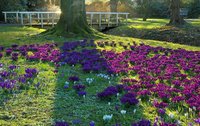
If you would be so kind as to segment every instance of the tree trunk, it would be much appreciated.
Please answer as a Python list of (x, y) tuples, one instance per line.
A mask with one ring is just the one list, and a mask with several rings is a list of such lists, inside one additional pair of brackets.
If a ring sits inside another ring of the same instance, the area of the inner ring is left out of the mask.
[(150, 0), (144, 0), (140, 3), (141, 5), (141, 10), (143, 14), (142, 15), (143, 21), (147, 21), (148, 17), (149, 19), (149, 14), (151, 10), (151, 4), (150, 6), (151, 2)]
[(147, 21), (147, 17), (145, 15), (143, 18), (143, 21)]
[(180, 15), (180, 0), (171, 0), (170, 11), (171, 9), (171, 16), (170, 20), (169, 25), (183, 25), (185, 23), (183, 19)]
[(118, 4), (119, 0), (110, 0), (110, 11), (113, 12), (117, 12)]
[(92, 33), (92, 30), (87, 23), (86, 16), (85, 4), (85, 0), (61, 0), (61, 14), (60, 19), (57, 24), (53, 30), (53, 33), (60, 35), (68, 36), (80, 34), (83, 35), (90, 33)]

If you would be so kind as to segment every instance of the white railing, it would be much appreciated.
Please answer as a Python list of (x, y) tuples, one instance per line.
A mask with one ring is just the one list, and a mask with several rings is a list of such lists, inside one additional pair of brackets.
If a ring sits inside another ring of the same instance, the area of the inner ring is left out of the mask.
[[(56, 24), (60, 17), (61, 12), (45, 12), (27, 11), (29, 12), (23, 11), (5, 11), (3, 12), (5, 20), (6, 24), (8, 21), (9, 20), (15, 20), (16, 23), (20, 23), (22, 25), (31, 25), (29, 26), (36, 25), (41, 25), (41, 27), (44, 27), (44, 25), (50, 25), (54, 26)], [(97, 25), (100, 27), (103, 25), (109, 25), (107, 26), (113, 25), (113, 24), (118, 26), (120, 22), (120, 18), (121, 20), (123, 16), (126, 16), (122, 19), (125, 19), (125, 23), (127, 23), (127, 21), (129, 13), (119, 12), (86, 12), (87, 16), (89, 21), (88, 22), (91, 26), (93, 25)], [(113, 19), (114, 16), (114, 23), (113, 20), (111, 22), (111, 18)], [(105, 18), (104, 22), (103, 21)], [(96, 15), (96, 19), (95, 17)], [(104, 18), (102, 17), (104, 16)]]

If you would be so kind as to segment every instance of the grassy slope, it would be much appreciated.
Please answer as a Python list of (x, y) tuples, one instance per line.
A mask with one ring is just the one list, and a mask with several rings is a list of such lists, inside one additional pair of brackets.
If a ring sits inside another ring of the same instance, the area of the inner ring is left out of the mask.
[(193, 19), (195, 20), (189, 19), (185, 20), (188, 22), (186, 25), (179, 28), (170, 26), (166, 26), (166, 24), (170, 21), (167, 19), (149, 19), (146, 21), (145, 22), (140, 19), (130, 19), (128, 20), (129, 24), (127, 25), (126, 25), (113, 29), (112, 29), (106, 33), (108, 34), (122, 36), (132, 37), (137, 38), (147, 39), (165, 41), (177, 43), (190, 45), (194, 45), (199, 46), (200, 32), (200, 20), (198, 19)]
[[(110, 107), (107, 102), (100, 102), (96, 100), (95, 95), (96, 93), (101, 91), (109, 85), (109, 81), (111, 81), (111, 84), (115, 84), (119, 82), (120, 77), (112, 77), (111, 80), (101, 79), (103, 78), (97, 77), (95, 73), (86, 74), (82, 73), (79, 67), (72, 67), (66, 66), (59, 69), (59, 73), (57, 75), (53, 73), (54, 68), (52, 64), (46, 63), (37, 63), (28, 62), (21, 58), (18, 62), (12, 62), (7, 58), (3, 58), (0, 62), (2, 62), (5, 64), (15, 64), (21, 66), (20, 70), (28, 67), (37, 68), (40, 72), (40, 73), (33, 83), (35, 84), (39, 82), (43, 85), (41, 90), (37, 93), (33, 86), (28, 89), (21, 92), (18, 92), (8, 96), (4, 95), (0, 98), (0, 125), (8, 126), (27, 125), (49, 125), (55, 120), (59, 120), (63, 119), (70, 122), (76, 119), (81, 119), (84, 123), (80, 125), (87, 125), (92, 120), (100, 122), (98, 126), (106, 125), (109, 126), (117, 120), (113, 120), (107, 124), (103, 124), (102, 116), (106, 114), (115, 114), (115, 117), (118, 116), (118, 121), (122, 121), (124, 125), (128, 125), (127, 121), (128, 122), (136, 120), (141, 116), (145, 118), (152, 119), (152, 121), (155, 114), (154, 108), (150, 107), (139, 108), (136, 114), (133, 116), (132, 110), (122, 117), (119, 113), (116, 112), (114, 108), (114, 104), (119, 104), (119, 100), (112, 102)], [(60, 44), (65, 41), (74, 39), (67, 39), (53, 36), (49, 36), (44, 38), (40, 37), (27, 36), (26, 34), (35, 34), (44, 31), (39, 29), (23, 27), (0, 27), (0, 45), (8, 46), (14, 44), (21, 44), (42, 43), (55, 41)], [(91, 77), (95, 78), (95, 82), (88, 86), (87, 90), (88, 94), (85, 100), (76, 96), (74, 90), (64, 90), (63, 86), (68, 77), (72, 75), (78, 75), (84, 83), (86, 78)], [(189, 50), (200, 50), (200, 47), (195, 47), (170, 43), (165, 43), (157, 41), (136, 39), (130, 38), (125, 38), (114, 36), (106, 36), (103, 38), (96, 41), (122, 41), (125, 43), (130, 41), (143, 42), (150, 45), (155, 46), (162, 46), (172, 48), (183, 48)], [(118, 47), (114, 50), (118, 51), (122, 51), (122, 47)], [(186, 120), (183, 116), (181, 120)], [(113, 49), (111, 48), (105, 48), (108, 49)], [(5, 98), (7, 99), (5, 103)]]
[[(63, 42), (82, 39), (84, 38), (65, 38), (58, 36), (49, 36), (43, 37), (36, 35), (46, 30), (42, 29), (40, 29), (29, 27), (22, 27), (4, 26), (0, 26), (0, 45), (7, 46), (9, 46), (13, 44), (18, 44), (22, 45), (24, 44), (43, 43), (47, 43), (56, 42), (61, 45)], [(106, 35), (101, 38), (97, 38), (94, 40), (99, 41), (104, 40), (120, 42), (118, 41), (127, 42), (134, 41), (137, 43), (143, 42), (144, 43), (148, 45), (155, 46), (160, 46), (173, 49), (182, 48), (189, 50), (199, 50), (200, 48), (200, 47), (190, 46), (178, 44), (171, 43), (167, 42), (151, 40), (144, 39), (140, 39), (128, 37), (122, 37), (110, 35)], [(144, 24), (147, 26), (141, 25), (138, 26), (141, 27), (147, 27), (151, 28), (157, 26), (161, 26), (163, 25), (158, 23), (154, 24), (149, 24)], [(163, 24), (165, 24), (166, 20), (163, 19)], [(122, 50), (120, 49), (116, 48), (116, 50)], [(144, 22), (138, 21), (139, 22), (143, 23)]]

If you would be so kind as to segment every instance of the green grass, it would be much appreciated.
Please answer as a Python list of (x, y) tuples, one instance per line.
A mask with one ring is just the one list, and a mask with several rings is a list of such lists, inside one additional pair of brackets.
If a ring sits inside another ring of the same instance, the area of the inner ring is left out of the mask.
[(149, 29), (161, 27), (167, 24), (169, 21), (168, 19), (149, 19), (146, 21), (142, 21), (142, 19), (138, 18), (134, 19), (130, 19), (127, 21), (131, 24), (127, 26), (129, 27), (128, 28), (144, 29)]
[(166, 24), (170, 21), (167, 19), (149, 19), (146, 21), (142, 21), (142, 19), (129, 19), (128, 22), (129, 22), (128, 25), (124, 25), (108, 31), (105, 33), (112, 35), (128, 37), (137, 38), (154, 40), (170, 42), (183, 44), (188, 45), (200, 46), (199, 42), (200, 36), (200, 20), (198, 19), (193, 19), (195, 20), (190, 19), (186, 19), (187, 23), (183, 26), (177, 27), (170, 26), (166, 26)]
[[(18, 44), (20, 45), (38, 43), (40, 44), (45, 43), (50, 43), (55, 42), (59, 44), (60, 45), (62, 45), (63, 42), (77, 40), (84, 39), (83, 37), (71, 38), (66, 38), (59, 36), (54, 36), (50, 35), (46, 36), (41, 36), (37, 34), (45, 31), (44, 29), (40, 29), (31, 27), (22, 27), (4, 26), (0, 26), (0, 45), (5, 46), (10, 46), (13, 44)], [(190, 46), (186, 45), (176, 44), (168, 42), (162, 41), (158, 41), (145, 39), (141, 39), (129, 37), (122, 37), (111, 35), (104, 35), (103, 37), (99, 38), (94, 38), (96, 42), (108, 40), (106, 41), (113, 41), (120, 42), (120, 41), (125, 43), (135, 41), (136, 43), (140, 43), (142, 42), (148, 45), (155, 46), (160, 46), (174, 49), (183, 48), (187, 50), (199, 50), (200, 48), (200, 47)], [(121, 48), (115, 48), (115, 50), (121, 50)], [(165, 20), (166, 19), (163, 19), (163, 23)]]
[[(153, 117), (155, 116), (155, 112), (154, 108), (144, 104), (145, 108), (137, 108), (137, 112), (134, 116), (132, 112), (133, 108), (128, 110), (127, 114), (123, 116), (118, 112), (115, 111), (114, 104), (121, 104), (117, 97), (109, 106), (107, 102), (101, 102), (96, 99), (95, 95), (109, 85), (112, 85), (118, 84), (120, 77), (113, 77), (109, 80), (104, 79), (99, 77), (97, 77), (95, 73), (90, 73), (86, 74), (82, 72), (81, 68), (79, 66), (75, 67), (65, 66), (59, 68), (59, 73), (57, 74), (54, 73), (55, 68), (52, 63), (35, 62), (31, 62), (27, 61), (23, 58), (16, 62), (12, 62), (8, 57), (4, 57), (0, 62), (6, 64), (6, 65), (11, 64), (19, 65), (20, 67), (19, 71), (23, 71), (26, 67), (36, 68), (40, 71), (39, 75), (31, 82), (31, 86), (27, 89), (19, 92), (14, 92), (9, 95), (7, 95), (0, 93), (0, 125), (7, 126), (30, 125), (52, 125), (55, 120), (66, 120), (70, 122), (76, 119), (81, 119), (83, 123), (80, 126), (84, 126), (88, 125), (90, 121), (101, 122), (96, 126), (110, 126), (118, 121), (122, 121), (124, 125), (129, 125), (130, 122), (138, 120), (141, 117), (151, 119), (153, 122)], [(55, 42), (62, 46), (63, 42), (72, 40), (83, 39), (84, 38), (65, 38), (57, 36), (41, 36), (35, 35), (45, 30), (29, 27), (10, 27), (0, 26), (0, 45), (7, 46), (14, 44), (20, 44), (47, 43)], [(153, 46), (160, 46), (173, 49), (182, 48), (195, 51), (200, 51), (200, 47), (190, 46), (171, 43), (164, 42), (160, 41), (139, 39), (127, 37), (122, 37), (106, 35), (100, 39), (95, 38), (96, 42), (103, 41), (114, 41), (118, 42), (122, 41), (124, 44), (135, 41), (137, 43), (143, 42), (144, 43)], [(86, 90), (88, 93), (85, 99), (77, 96), (73, 90), (67, 90), (63, 89), (64, 82), (72, 75), (76, 75), (80, 77), (83, 83), (84, 83), (88, 86)], [(118, 117), (118, 120), (112, 120), (111, 122), (104, 124), (102, 117), (106, 114), (114, 114), (115, 117)], [(99, 49), (105, 49), (110, 50), (121, 51), (125, 50), (119, 46), (115, 48), (108, 47), (104, 48), (96, 47)], [(86, 84), (85, 80), (87, 77), (96, 79), (93, 83), (89, 85)], [(39, 81), (42, 85), (39, 91), (34, 88), (34, 85), (38, 83)], [(181, 120), (187, 120), (183, 115)], [(179, 118), (176, 112), (176, 118)], [(189, 120), (185, 122), (189, 122)]]
[[(142, 19), (140, 18), (137, 18), (133, 19), (128, 19), (128, 21), (130, 25), (126, 26), (129, 28), (142, 29), (151, 29), (160, 28), (164, 26), (168, 23), (169, 23), (169, 19), (147, 19), (147, 21), (142, 21)], [(200, 19), (186, 19), (185, 19), (187, 23), (188, 21), (189, 26), (186, 26), (186, 28), (190, 27), (190, 25), (198, 27), (200, 27)]]

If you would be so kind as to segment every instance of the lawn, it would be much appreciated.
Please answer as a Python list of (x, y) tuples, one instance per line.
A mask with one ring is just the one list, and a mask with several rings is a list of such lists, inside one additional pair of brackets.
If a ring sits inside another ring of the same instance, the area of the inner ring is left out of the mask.
[(120, 36), (147, 39), (155, 40), (164, 41), (170, 42), (183, 44), (188, 45), (200, 46), (199, 42), (200, 36), (200, 20), (198, 19), (186, 19), (186, 25), (180, 27), (166, 26), (166, 24), (170, 21), (167, 19), (149, 19), (146, 21), (142, 21), (142, 19), (137, 19), (130, 19), (128, 20), (129, 24), (127, 25), (121, 26), (114, 29), (112, 29), (106, 32), (108, 34)]
[(151, 125), (156, 121), (156, 125), (167, 124), (186, 126), (190, 123), (192, 125), (198, 125), (199, 111), (199, 89), (200, 47), (190, 46), (152, 40), (106, 35), (101, 38), (95, 38), (94, 40), (82, 38), (65, 38), (57, 36), (45, 36), (36, 35), (45, 30), (28, 27), (10, 27), (0, 26), (0, 37), (0, 125), (6, 126), (27, 125), (67, 125), (67, 123), (73, 126), (85, 126), (87, 125), (94, 126), (94, 122), (98, 126), (117, 126), (121, 125), (123, 126), (143, 124), (148, 126), (151, 121)]

